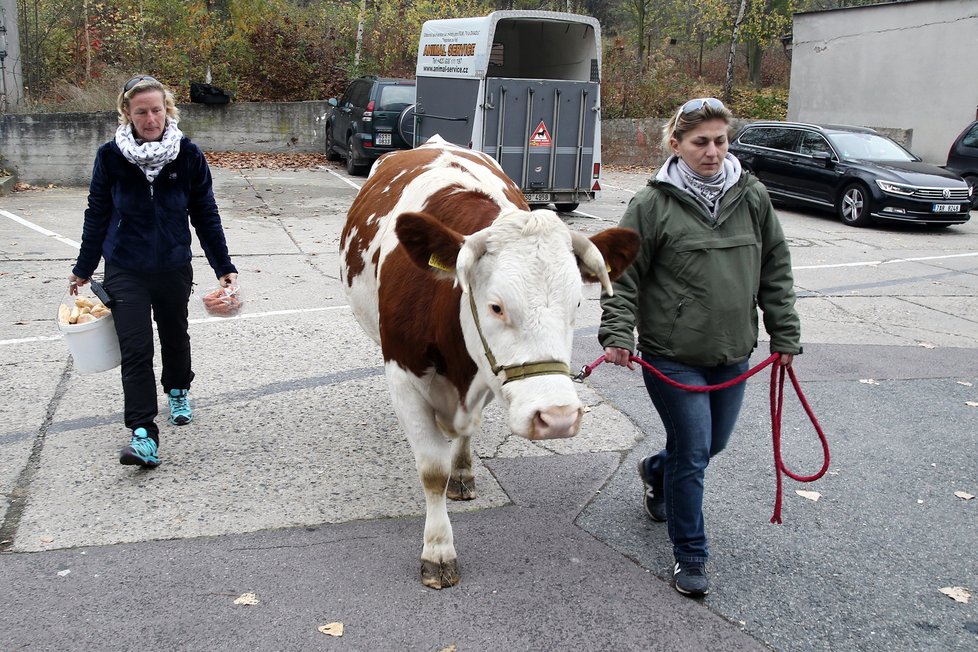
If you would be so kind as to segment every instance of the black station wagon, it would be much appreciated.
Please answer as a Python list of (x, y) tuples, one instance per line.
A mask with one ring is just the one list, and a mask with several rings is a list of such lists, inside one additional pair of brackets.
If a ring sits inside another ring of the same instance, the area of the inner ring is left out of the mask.
[(978, 209), (978, 119), (965, 128), (952, 144), (949, 151), (945, 168), (962, 176), (972, 189), (972, 209)]
[(972, 203), (972, 188), (957, 174), (934, 165), (927, 164), (891, 139), (871, 129), (851, 126), (824, 126), (786, 122), (758, 122), (745, 126), (730, 143), (730, 151), (764, 183), (773, 199), (834, 211), (845, 224), (863, 227), (877, 220), (923, 223), (940, 227), (968, 222)]

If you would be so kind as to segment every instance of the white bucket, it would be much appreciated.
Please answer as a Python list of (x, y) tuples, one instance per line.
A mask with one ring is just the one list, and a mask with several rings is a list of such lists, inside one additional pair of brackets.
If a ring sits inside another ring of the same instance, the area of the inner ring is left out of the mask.
[(94, 321), (81, 324), (58, 324), (74, 360), (74, 367), (79, 373), (86, 374), (101, 372), (115, 368), (121, 364), (121, 353), (112, 315), (108, 314)]

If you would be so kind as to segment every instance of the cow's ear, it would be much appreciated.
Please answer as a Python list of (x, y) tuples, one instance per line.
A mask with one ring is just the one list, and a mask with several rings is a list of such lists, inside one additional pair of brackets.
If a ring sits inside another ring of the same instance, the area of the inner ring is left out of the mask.
[(574, 251), (577, 256), (583, 279), (587, 282), (600, 282), (607, 293), (612, 294), (611, 282), (620, 276), (634, 260), (639, 250), (640, 239), (637, 233), (630, 229), (613, 227), (596, 234), (589, 239), (572, 231), (572, 239)]
[(403, 213), (397, 217), (395, 231), (399, 241), (415, 265), (424, 270), (435, 273), (438, 277), (455, 279), (455, 271), (459, 251), (463, 242), (463, 236), (429, 215), (422, 213)]

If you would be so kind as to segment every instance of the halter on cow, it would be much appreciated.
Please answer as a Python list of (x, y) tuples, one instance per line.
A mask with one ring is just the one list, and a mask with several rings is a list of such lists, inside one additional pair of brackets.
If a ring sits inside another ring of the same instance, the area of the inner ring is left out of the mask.
[(529, 211), (521, 193), (489, 156), (432, 139), (418, 148), (381, 157), (351, 207), (341, 240), (341, 274), (354, 314), (363, 328), (382, 348), (393, 406), (412, 446), (426, 498), (427, 510), (422, 556), (422, 583), (435, 589), (456, 584), (460, 578), (445, 498), (468, 500), (475, 497), (469, 439), (480, 425), (482, 409), (495, 396), (508, 408), (508, 425), (514, 433), (532, 439), (574, 436), (580, 428), (582, 407), (569, 374), (575, 311), (582, 298), (582, 281), (599, 281), (608, 293), (612, 282), (637, 254), (638, 236), (630, 230), (612, 228), (588, 238), (571, 230), (550, 210)]

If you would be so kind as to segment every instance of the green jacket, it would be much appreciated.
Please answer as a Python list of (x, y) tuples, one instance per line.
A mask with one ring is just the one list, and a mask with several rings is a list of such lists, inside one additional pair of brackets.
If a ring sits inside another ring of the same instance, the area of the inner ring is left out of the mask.
[(693, 365), (712, 366), (737, 362), (748, 357), (757, 344), (758, 329), (757, 306), (762, 309), (765, 327), (771, 338), (771, 352), (800, 354), (800, 320), (794, 308), (795, 299), (789, 249), (765, 187), (745, 171), (737, 183), (723, 195), (715, 225), (704, 207), (683, 190), (667, 182), (655, 178), (632, 199), (619, 225), (637, 230), (643, 242), (636, 260), (613, 285), (615, 296), (602, 295), (602, 317), (598, 335), (601, 345), (635, 350), (634, 331), (637, 325), (639, 351)]

